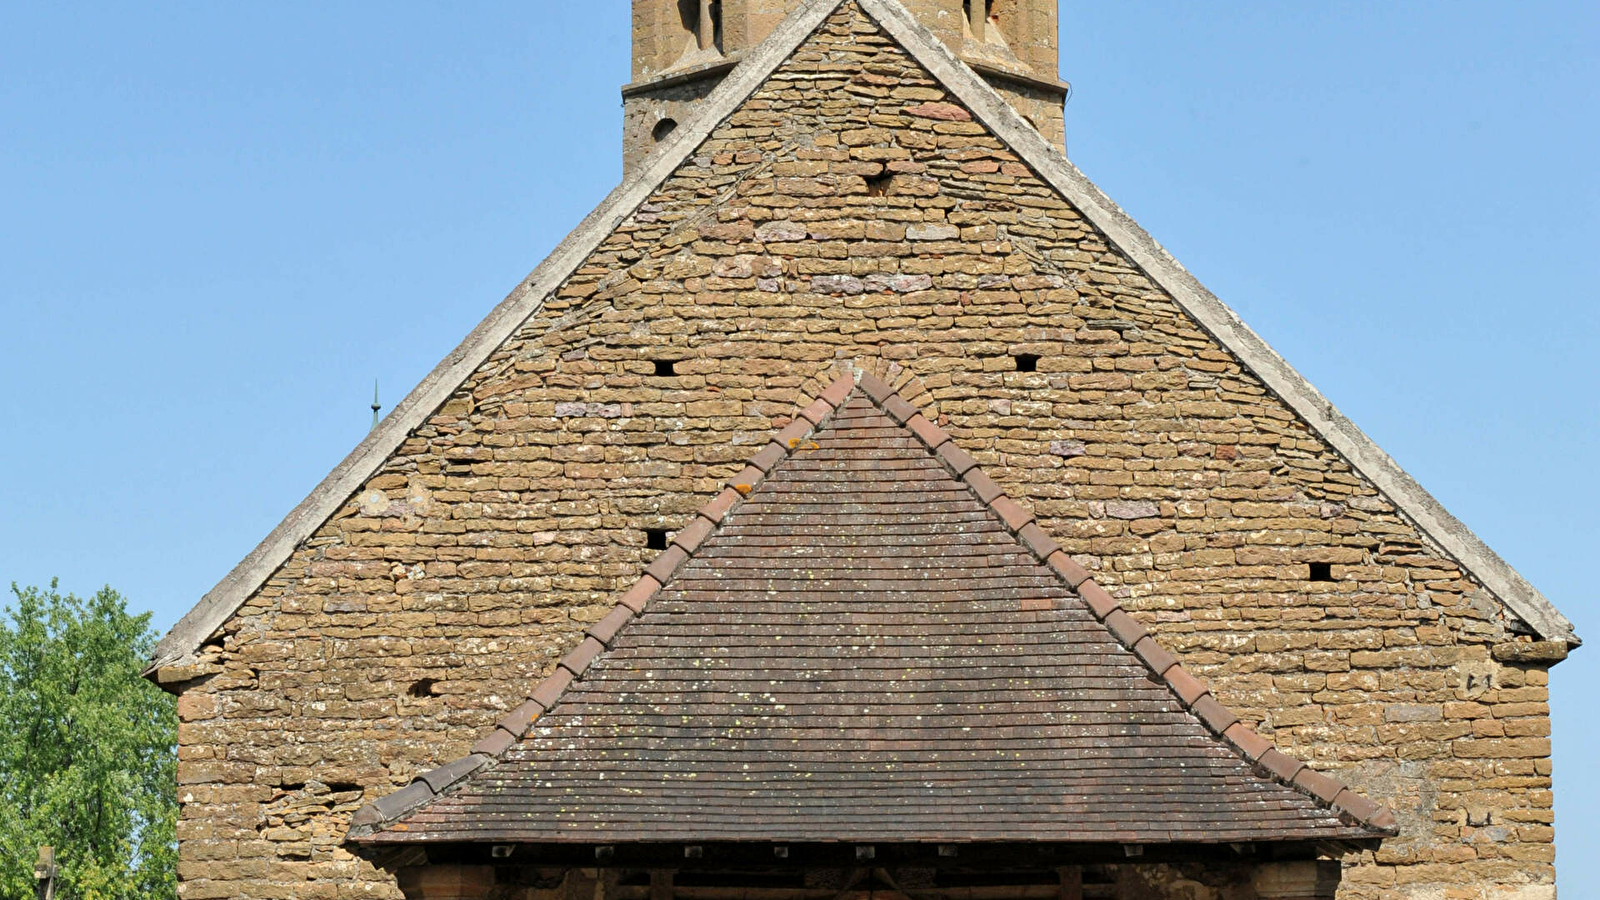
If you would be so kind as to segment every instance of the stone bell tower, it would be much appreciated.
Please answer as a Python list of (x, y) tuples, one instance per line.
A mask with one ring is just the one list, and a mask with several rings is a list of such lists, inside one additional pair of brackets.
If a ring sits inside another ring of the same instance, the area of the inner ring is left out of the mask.
[[(694, 112), (695, 107), (748, 52), (761, 42), (803, 0), (633, 0), (633, 81), (624, 87), (624, 173), (631, 171)], [(1008, 99), (1052, 144), (1065, 148), (1063, 109), (1068, 86), (1059, 79), (1058, 0), (899, 0), (923, 23)]]

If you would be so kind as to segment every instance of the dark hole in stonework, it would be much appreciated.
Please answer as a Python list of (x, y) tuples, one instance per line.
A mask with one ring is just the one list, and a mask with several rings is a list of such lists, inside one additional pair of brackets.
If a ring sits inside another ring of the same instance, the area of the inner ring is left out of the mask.
[(1016, 364), (1016, 370), (1020, 372), (1036, 372), (1040, 357), (1032, 354), (1019, 354), (1014, 357)]
[(875, 197), (886, 196), (893, 181), (893, 173), (885, 171), (878, 175), (867, 177), (865, 181), (868, 195)]
[(1332, 573), (1332, 564), (1325, 562), (1312, 562), (1309, 567), (1310, 569), (1310, 580), (1314, 582), (1332, 582), (1335, 580)]
[(646, 545), (647, 549), (656, 550), (667, 550), (669, 531), (666, 529), (646, 529)]
[(418, 698), (437, 696), (435, 688), (438, 683), (438, 679), (430, 678), (424, 678), (414, 683), (407, 692), (412, 696)]
[(662, 377), (668, 377), (676, 375), (676, 361), (668, 360), (654, 360), (654, 375)]
[(664, 140), (676, 130), (678, 124), (674, 119), (668, 118), (664, 118), (655, 125), (652, 131), (652, 136), (655, 141), (660, 142)]
[(363, 790), (362, 786), (357, 784), (344, 782), (331, 782), (326, 785), (332, 793), (338, 793), (359, 792)]

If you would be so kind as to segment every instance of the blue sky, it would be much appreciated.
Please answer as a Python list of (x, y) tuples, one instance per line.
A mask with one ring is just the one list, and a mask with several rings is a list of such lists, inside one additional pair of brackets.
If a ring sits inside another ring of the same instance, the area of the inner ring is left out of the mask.
[[(0, 12), (0, 549), (0, 583), (50, 580), (83, 594), (109, 582), (165, 629), (265, 535), (366, 433), (373, 379), (381, 380), (386, 406), (412, 387), (620, 178), (618, 86), (629, 77), (625, 3), (193, 2), (136, 3), (11, 3)], [(1063, 74), (1076, 88), (1066, 117), (1073, 160), (1451, 509), (1600, 642), (1595, 579), (1597, 398), (1597, 176), (1600, 5), (1576, 0), (1201, 4), (1176, 0), (1093, 4), (1063, 3)], [(1600, 741), (1590, 686), (1600, 675), (1600, 650), (1584, 650), (1555, 670), (1559, 872), (1564, 891), (1600, 887), (1600, 782), (1581, 748)]]

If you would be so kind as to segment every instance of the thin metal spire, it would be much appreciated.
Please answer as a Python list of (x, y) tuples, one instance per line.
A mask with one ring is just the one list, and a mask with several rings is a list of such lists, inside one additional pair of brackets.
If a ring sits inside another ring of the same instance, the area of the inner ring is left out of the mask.
[(378, 382), (375, 378), (373, 402), (371, 407), (372, 413), (372, 429), (376, 429), (380, 422), (380, 415), (381, 405), (379, 401)]

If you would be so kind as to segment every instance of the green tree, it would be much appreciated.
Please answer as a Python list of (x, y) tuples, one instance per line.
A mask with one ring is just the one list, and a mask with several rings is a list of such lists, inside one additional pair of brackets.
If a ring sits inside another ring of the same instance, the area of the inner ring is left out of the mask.
[(130, 616), (122, 597), (108, 587), (87, 600), (59, 593), (55, 582), (47, 589), (11, 587), (14, 601), (0, 620), (0, 900), (31, 900), (34, 896), (32, 865), (42, 844), (56, 847), (58, 865), (57, 900), (162, 900), (175, 897), (176, 824), (175, 767), (176, 717), (173, 700), (139, 674), (153, 644), (149, 614)]

